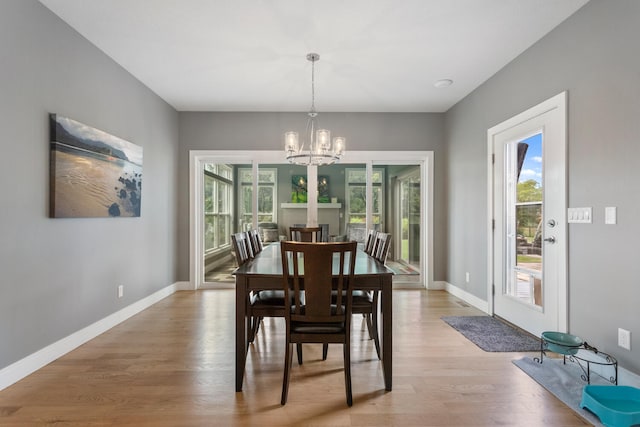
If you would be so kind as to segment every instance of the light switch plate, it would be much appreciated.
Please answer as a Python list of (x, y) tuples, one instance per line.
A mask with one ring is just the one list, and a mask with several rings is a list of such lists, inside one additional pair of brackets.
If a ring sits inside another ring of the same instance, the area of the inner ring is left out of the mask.
[(617, 208), (615, 207), (606, 207), (605, 210), (605, 224), (616, 224), (617, 222)]
[(579, 208), (568, 208), (568, 223), (592, 223), (592, 207), (581, 207)]

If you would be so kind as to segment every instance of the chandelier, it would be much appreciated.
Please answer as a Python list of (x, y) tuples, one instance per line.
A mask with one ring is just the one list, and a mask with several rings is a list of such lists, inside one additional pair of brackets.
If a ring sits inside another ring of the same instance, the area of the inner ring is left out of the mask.
[(325, 129), (318, 129), (317, 116), (318, 115), (315, 109), (315, 76), (314, 74), (315, 64), (320, 58), (319, 54), (315, 53), (310, 53), (305, 57), (312, 63), (311, 82), (311, 106), (308, 116), (306, 131), (300, 143), (298, 132), (292, 131), (285, 132), (285, 150), (286, 158), (290, 163), (304, 165), (321, 165), (332, 164), (340, 160), (345, 150), (346, 140), (344, 137), (333, 137), (333, 145), (331, 141), (330, 131)]

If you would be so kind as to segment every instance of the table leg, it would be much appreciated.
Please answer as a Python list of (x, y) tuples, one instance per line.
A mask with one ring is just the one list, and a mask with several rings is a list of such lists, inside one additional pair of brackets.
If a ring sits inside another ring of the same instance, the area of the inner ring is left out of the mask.
[(244, 275), (236, 275), (236, 339), (236, 365), (235, 374), (236, 392), (242, 391), (242, 387), (247, 353), (247, 327), (246, 309), (247, 287), (247, 277)]
[(385, 386), (386, 391), (392, 391), (392, 279), (390, 275), (386, 275), (381, 278), (382, 290), (381, 294), (382, 330), (382, 357)]

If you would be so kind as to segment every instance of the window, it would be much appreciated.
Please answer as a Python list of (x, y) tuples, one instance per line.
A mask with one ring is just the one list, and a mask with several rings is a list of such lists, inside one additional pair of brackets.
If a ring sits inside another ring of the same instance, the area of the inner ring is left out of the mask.
[[(277, 200), (277, 169), (265, 168), (258, 168), (258, 223), (268, 222), (277, 223), (277, 213), (275, 201)], [(240, 168), (238, 175), (240, 183), (239, 188), (239, 217), (240, 229), (245, 230), (251, 228), (253, 215), (252, 206), (253, 188), (252, 169), (244, 168)]]
[(231, 166), (222, 164), (205, 164), (204, 169), (204, 217), (205, 239), (205, 253), (210, 253), (220, 249), (230, 247), (230, 242), (233, 200), (233, 169)]
[[(347, 224), (352, 223), (366, 223), (366, 168), (356, 169), (347, 168), (345, 171), (346, 187), (346, 206)], [(373, 224), (380, 224), (383, 216), (383, 195), (384, 169), (374, 168), (372, 172), (373, 197), (372, 216)]]

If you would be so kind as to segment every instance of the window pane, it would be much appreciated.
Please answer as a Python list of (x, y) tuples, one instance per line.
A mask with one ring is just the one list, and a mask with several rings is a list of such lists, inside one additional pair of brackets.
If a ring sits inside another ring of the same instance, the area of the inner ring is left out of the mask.
[(372, 218), (373, 224), (380, 224), (382, 203), (382, 187), (373, 187), (373, 207)]
[(205, 215), (204, 219), (205, 221), (205, 251), (215, 248), (215, 242), (214, 240), (215, 236), (214, 217), (210, 215)]
[(275, 184), (276, 178), (276, 171), (274, 170), (269, 170), (259, 169), (258, 176), (258, 182), (261, 183), (266, 183)]
[(347, 181), (349, 184), (358, 183), (366, 183), (366, 169), (350, 169), (348, 170), (347, 171)]
[(242, 186), (241, 191), (242, 191), (241, 200), (241, 206), (243, 214), (252, 214), (252, 198), (253, 190), (251, 186)]
[(266, 187), (262, 186), (258, 188), (258, 213), (263, 214), (267, 213), (270, 214), (273, 212), (274, 208), (273, 191), (273, 187)]
[[(277, 169), (273, 168), (260, 168), (258, 171), (258, 222), (276, 222), (275, 201), (277, 197), (276, 189), (277, 177)], [(252, 200), (253, 194), (252, 169), (242, 167), (239, 171), (239, 175), (242, 185), (238, 193), (239, 199), (240, 219), (241, 227), (245, 224), (251, 224), (253, 220), (252, 215)]]
[[(366, 222), (366, 180), (367, 172), (365, 168), (347, 168), (345, 172), (347, 191), (347, 222), (351, 223), (355, 222), (360, 223)], [(381, 224), (383, 214), (384, 204), (382, 184), (384, 179), (384, 169), (376, 168), (372, 172), (373, 197), (372, 204), (372, 218), (373, 224)]]
[(244, 169), (239, 169), (239, 179), (240, 183), (245, 184), (251, 184), (252, 182), (252, 170), (243, 168)]
[(228, 225), (228, 221), (226, 216), (222, 216), (217, 218), (217, 222), (218, 230), (217, 228), (218, 245), (221, 246), (227, 243), (230, 235), (231, 234)]
[(349, 187), (350, 214), (366, 214), (366, 188), (359, 186), (357, 187)]
[(233, 170), (231, 166), (225, 165), (218, 165), (218, 175), (229, 180), (233, 180)]
[(210, 176), (205, 176), (204, 185), (205, 186), (204, 191), (204, 209), (205, 213), (211, 213), (213, 210), (213, 189), (214, 181)]

